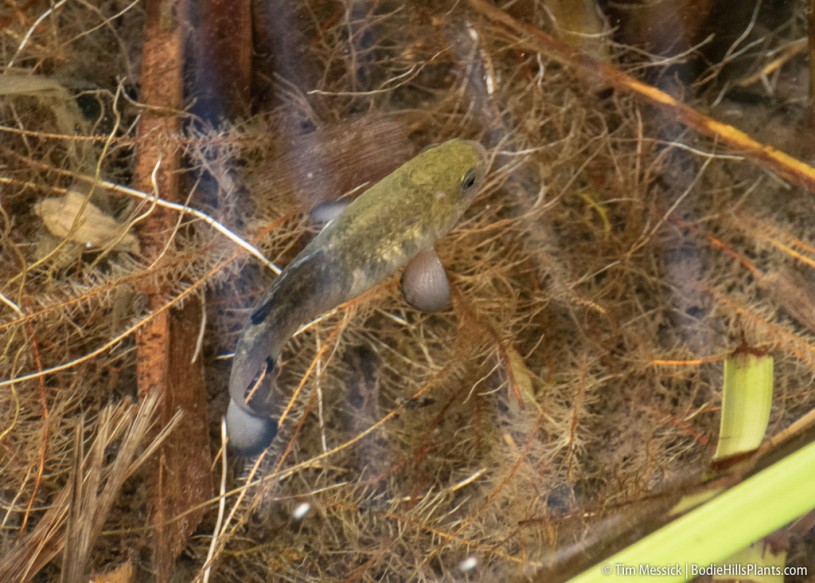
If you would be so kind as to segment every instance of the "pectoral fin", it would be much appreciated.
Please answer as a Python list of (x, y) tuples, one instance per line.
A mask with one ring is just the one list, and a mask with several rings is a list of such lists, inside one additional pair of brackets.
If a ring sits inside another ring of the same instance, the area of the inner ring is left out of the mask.
[(338, 217), (351, 204), (350, 200), (326, 201), (312, 208), (310, 212), (311, 219), (318, 228), (324, 228), (332, 220)]
[(450, 304), (450, 288), (444, 268), (438, 256), (432, 248), (421, 251), (407, 264), (401, 279), (401, 290), (407, 302), (418, 309), (430, 312), (446, 310)]

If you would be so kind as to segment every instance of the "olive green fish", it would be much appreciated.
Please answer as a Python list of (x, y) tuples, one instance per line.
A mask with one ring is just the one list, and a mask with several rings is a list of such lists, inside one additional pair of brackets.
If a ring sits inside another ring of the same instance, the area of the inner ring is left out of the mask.
[[(285, 344), (301, 325), (370, 289), (414, 258), (436, 270), (436, 275), (425, 277), (424, 281), (446, 280), (440, 262), (427, 259), (435, 242), (453, 228), (484, 182), (487, 166), (486, 150), (479, 143), (456, 139), (428, 148), (363, 193), (325, 227), (280, 274), (254, 309), (237, 343), (229, 384), (230, 402), (226, 418), (230, 444), (238, 454), (255, 456), (270, 444), (277, 431), (276, 418), (285, 403), (272, 384), (273, 368)], [(418, 290), (407, 292), (404, 277), (402, 289), (414, 305), (422, 305)], [(435, 297), (428, 301), (430, 309), (437, 309), (447, 303)]]

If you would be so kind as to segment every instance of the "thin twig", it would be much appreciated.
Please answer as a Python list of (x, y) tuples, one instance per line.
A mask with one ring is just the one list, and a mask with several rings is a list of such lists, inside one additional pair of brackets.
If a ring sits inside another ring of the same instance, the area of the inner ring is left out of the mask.
[(610, 64), (597, 61), (545, 33), (537, 27), (518, 21), (502, 10), (482, 0), (469, 0), (472, 7), (488, 18), (522, 35), (516, 43), (546, 54), (581, 72), (601, 79), (618, 89), (631, 93), (655, 106), (688, 127), (719, 140), (733, 148), (741, 154), (763, 165), (791, 183), (815, 193), (815, 168), (782, 151), (760, 142), (734, 127), (704, 115), (686, 104), (675, 99), (668, 94), (623, 72)]

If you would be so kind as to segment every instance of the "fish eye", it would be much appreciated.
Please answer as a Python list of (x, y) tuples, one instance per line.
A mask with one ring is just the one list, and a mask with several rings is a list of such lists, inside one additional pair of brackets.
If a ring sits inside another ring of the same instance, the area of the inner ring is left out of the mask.
[(469, 190), (475, 185), (477, 176), (475, 169), (469, 169), (465, 174), (461, 181), (460, 186), (461, 190), (465, 192)]

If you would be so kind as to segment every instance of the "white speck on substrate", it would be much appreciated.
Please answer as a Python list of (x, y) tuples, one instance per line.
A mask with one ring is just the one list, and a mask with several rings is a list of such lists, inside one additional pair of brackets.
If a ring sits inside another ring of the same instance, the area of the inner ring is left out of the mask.
[(292, 518), (297, 521), (303, 519), (310, 511), (312, 507), (310, 502), (303, 502), (294, 509), (292, 513)]
[(464, 572), (468, 572), (475, 568), (478, 563), (478, 559), (474, 556), (470, 556), (460, 562), (459, 567), (460, 571)]

